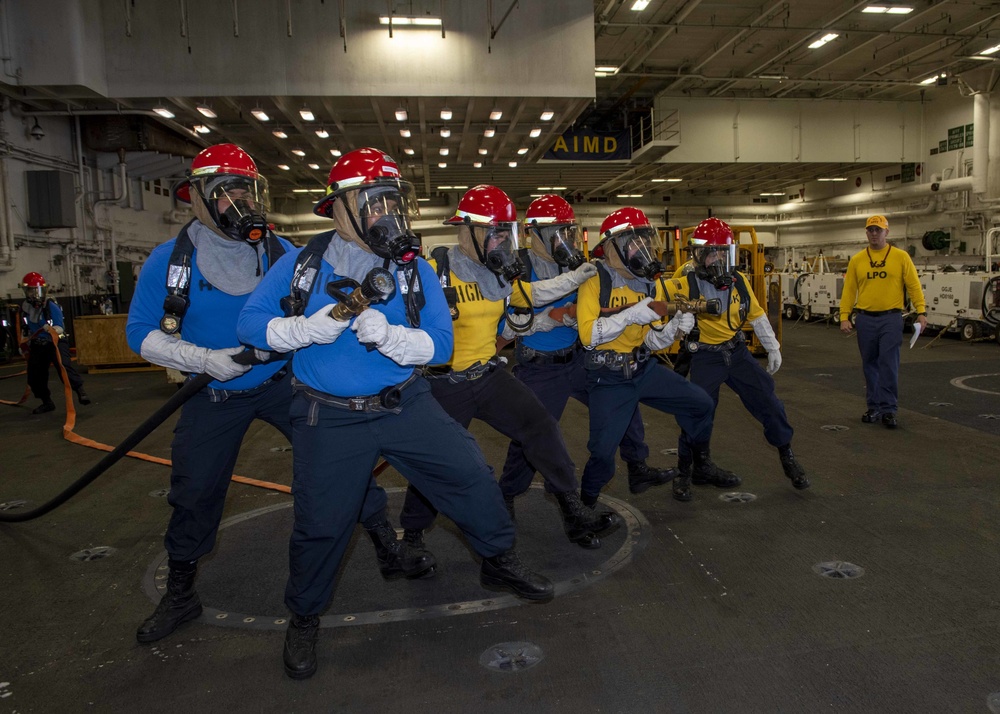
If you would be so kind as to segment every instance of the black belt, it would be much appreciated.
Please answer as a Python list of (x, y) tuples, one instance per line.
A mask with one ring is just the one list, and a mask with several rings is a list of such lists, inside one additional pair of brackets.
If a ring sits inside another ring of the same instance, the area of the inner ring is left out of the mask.
[(247, 396), (258, 392), (281, 380), (287, 374), (288, 368), (284, 366), (270, 377), (258, 385), (254, 387), (243, 390), (227, 390), (205, 387), (204, 390), (209, 396), (211, 402), (216, 403), (225, 401), (231, 397), (236, 397)]
[(401, 397), (401, 391), (412, 383), (418, 377), (415, 371), (408, 379), (401, 383), (384, 388), (378, 394), (362, 396), (346, 397), (339, 397), (309, 387), (297, 379), (293, 379), (292, 388), (294, 392), (301, 393), (308, 399), (323, 405), (336, 407), (350, 411), (365, 412), (389, 412), (398, 413), (402, 410), (398, 407)]
[(631, 378), (638, 367), (649, 360), (651, 352), (646, 345), (640, 345), (631, 352), (624, 353), (611, 350), (604, 350), (594, 349), (585, 351), (585, 368), (589, 370), (606, 369), (622, 372), (625, 378)]
[(549, 351), (541, 351), (525, 346), (518, 342), (515, 348), (515, 359), (520, 364), (534, 364), (538, 365), (565, 364), (572, 362), (581, 346), (579, 344), (575, 344), (561, 350)]
[(879, 311), (874, 311), (858, 309), (857, 308), (856, 312), (869, 316), (884, 316), (884, 315), (901, 313), (903, 310), (896, 308), (887, 310)]
[(427, 367), (424, 371), (424, 376), (429, 379), (446, 379), (450, 382), (454, 383), (477, 380), (493, 371), (501, 364), (506, 364), (506, 358), (493, 357), (484, 364), (477, 363), (464, 370), (456, 371), (446, 367)]
[(687, 348), (690, 352), (707, 351), (732, 351), (745, 341), (742, 330), (728, 340), (722, 343), (710, 344), (702, 342), (687, 342)]

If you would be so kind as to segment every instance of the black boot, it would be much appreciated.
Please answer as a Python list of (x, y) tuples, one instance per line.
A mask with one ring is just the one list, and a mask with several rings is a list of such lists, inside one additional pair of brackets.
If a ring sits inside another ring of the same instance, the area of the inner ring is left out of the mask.
[(675, 478), (676, 471), (672, 469), (659, 469), (650, 467), (643, 461), (628, 463), (629, 491), (634, 494), (639, 494), (654, 486), (665, 485)]
[(672, 494), (674, 499), (682, 502), (689, 502), (694, 498), (691, 489), (693, 464), (689, 462), (681, 465), (676, 471), (677, 475), (673, 480), (672, 489)]
[(503, 495), (504, 504), (512, 522), (516, 522), (515, 512), (514, 497)]
[(527, 600), (540, 601), (552, 599), (554, 592), (554, 586), (547, 578), (528, 569), (522, 562), (513, 548), (499, 555), (482, 559), (480, 582), (484, 588), (496, 590), (505, 590)]
[(315, 651), (320, 620), (317, 615), (302, 617), (293, 614), (289, 621), (284, 643), (283, 656), (284, 667), (287, 676), (293, 679), (305, 679), (310, 677), (316, 672), (317, 666)]
[(78, 398), (79, 403), (82, 405), (91, 405), (91, 400), (87, 394), (82, 386), (75, 390)]
[(600, 524), (594, 511), (586, 507), (575, 492), (555, 494), (563, 517), (564, 529), (569, 540), (587, 549), (596, 549), (600, 547), (601, 543), (594, 531)]
[(194, 583), (196, 572), (196, 562), (189, 562), (169, 560), (169, 572), (167, 584), (167, 591), (162, 597), (152, 615), (141, 624), (136, 633), (137, 642), (150, 643), (161, 639), (170, 634), (180, 625), (201, 615), (202, 607), (200, 600), (194, 588)]
[(790, 479), (794, 488), (799, 490), (803, 490), (809, 488), (811, 484), (806, 477), (805, 469), (797, 462), (790, 445), (779, 447), (779, 457), (786, 477)]
[(32, 414), (36, 415), (50, 412), (55, 410), (55, 406), (54, 402), (50, 399), (44, 399), (41, 405), (35, 408), (32, 412)]
[(694, 460), (694, 466), (692, 474), (692, 483), (696, 485), (713, 485), (719, 488), (733, 488), (741, 484), (741, 479), (735, 473), (720, 468), (710, 459), (710, 451), (709, 446), (697, 447), (693, 450)]
[(418, 579), (432, 575), (436, 567), (436, 561), (433, 555), (424, 549), (421, 538), (421, 552), (411, 548), (404, 539), (403, 543), (397, 539), (396, 531), (386, 520), (373, 528), (366, 529), (374, 544), (381, 575), (387, 580), (403, 577), (410, 579)]

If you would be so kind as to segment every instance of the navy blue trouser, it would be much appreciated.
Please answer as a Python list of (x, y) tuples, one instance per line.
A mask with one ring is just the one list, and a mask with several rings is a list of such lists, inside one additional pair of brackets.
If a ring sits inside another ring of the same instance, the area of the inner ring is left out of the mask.
[(72, 390), (79, 390), (83, 385), (83, 380), (72, 364), (69, 346), (65, 340), (59, 340), (56, 348), (50, 340), (32, 340), (29, 345), (29, 351), (26, 368), (28, 384), (34, 396), (43, 401), (51, 401), (51, 393), (48, 383), (50, 365), (55, 366), (57, 378), (62, 382), (62, 375), (59, 369), (56, 354), (57, 349)]
[[(789, 444), (794, 432), (788, 421), (783, 404), (776, 396), (774, 380), (752, 355), (744, 343), (740, 342), (732, 351), (716, 351), (700, 350), (692, 355), (690, 370), (690, 380), (708, 393), (713, 402), (713, 413), (718, 404), (721, 384), (725, 383), (738, 395), (744, 406), (756, 420), (763, 425), (765, 438), (771, 446), (779, 447)], [(693, 439), (683, 432), (678, 450), (680, 462), (690, 462), (693, 458), (691, 446), (708, 440), (703, 438)]]
[(855, 319), (858, 343), (866, 385), (866, 401), (868, 409), (881, 413), (896, 413), (898, 405), (898, 377), (902, 339), (903, 315), (898, 313), (874, 316), (858, 313)]
[[(243, 439), (253, 420), (260, 419), (274, 426), (291, 442), (292, 432), (289, 414), (292, 398), (290, 378), (286, 377), (256, 390), (232, 394), (226, 401), (212, 402), (206, 390), (202, 390), (185, 403), (175, 428), (172, 449), (171, 485), (168, 501), (173, 508), (164, 541), (169, 557), (174, 560), (193, 561), (213, 550), (225, 503), (225, 499)], [(370, 477), (363, 518), (374, 516), (385, 509), (387, 499), (384, 490)]]
[(474, 438), (447, 415), (431, 394), (425, 379), (419, 378), (402, 390), (401, 412), (358, 412), (314, 402), (299, 392), (292, 401), (294, 526), (289, 545), (290, 569), (284, 601), (292, 612), (301, 616), (317, 615), (326, 607), (334, 586), (336, 574), (364, 502), (374, 466), (381, 455), (463, 531), (474, 551), (484, 558), (498, 555), (514, 547), (514, 528), (493, 477), (493, 473)]
[[(553, 364), (520, 363), (512, 369), (514, 376), (528, 387), (557, 422), (561, 419), (565, 407), (571, 397), (589, 407), (589, 399), (583, 349), (577, 349), (570, 363)], [(522, 444), (517, 441), (511, 441), (499, 483), (504, 496), (508, 498), (523, 494), (530, 486), (537, 468), (527, 459)], [(628, 462), (643, 462), (648, 458), (649, 450), (645, 442), (644, 429), (639, 409), (637, 407), (619, 445), (622, 459)]]
[(588, 370), (587, 381), (590, 398), (590, 436), (588, 444), (590, 455), (582, 477), (581, 491), (585, 499), (599, 496), (601, 489), (613, 478), (615, 467), (614, 454), (638, 404), (646, 405), (663, 412), (673, 414), (682, 431), (694, 435), (698, 443), (708, 443), (711, 434), (714, 410), (712, 400), (705, 391), (656, 361), (650, 360), (639, 366), (631, 378), (624, 377), (621, 371), (606, 369)]
[[(550, 493), (574, 493), (578, 487), (574, 464), (569, 454), (557, 422), (527, 387), (503, 369), (497, 369), (477, 380), (452, 383), (445, 378), (430, 379), (432, 393), (445, 411), (462, 426), (468, 428), (473, 418), (479, 419), (511, 439), (521, 443), (530, 462), (536, 466), (543, 476), (546, 488)], [(407, 493), (400, 522), (404, 528), (425, 529), (433, 523), (436, 512), (431, 504), (412, 483)]]

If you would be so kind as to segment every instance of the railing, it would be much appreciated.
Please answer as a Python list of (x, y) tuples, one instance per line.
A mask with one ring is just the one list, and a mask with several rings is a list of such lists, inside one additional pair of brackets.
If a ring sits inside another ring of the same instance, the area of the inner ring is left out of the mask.
[(680, 126), (679, 110), (674, 109), (659, 113), (655, 109), (651, 109), (644, 113), (629, 127), (631, 147), (633, 153), (654, 141), (675, 141), (679, 142)]

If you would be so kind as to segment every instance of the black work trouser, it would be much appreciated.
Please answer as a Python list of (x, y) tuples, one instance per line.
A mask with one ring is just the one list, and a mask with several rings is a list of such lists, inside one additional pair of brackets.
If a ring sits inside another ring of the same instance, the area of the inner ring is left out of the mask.
[[(433, 395), (449, 415), (467, 429), (473, 418), (481, 420), (509, 438), (520, 443), (528, 459), (540, 472), (550, 493), (574, 493), (579, 487), (575, 472), (575, 466), (568, 452), (557, 422), (527, 386), (502, 369), (498, 369), (476, 380), (453, 383), (446, 378), (429, 379)], [(407, 529), (425, 529), (432, 524), (437, 512), (427, 499), (411, 485), (407, 492), (401, 517), (401, 525)]]
[(57, 349), (71, 387), (75, 392), (83, 387), (83, 380), (72, 364), (69, 346), (63, 339), (58, 342), (58, 348), (49, 340), (32, 340), (30, 344), (26, 370), (28, 384), (34, 396), (45, 402), (51, 400), (51, 392), (48, 385), (49, 371), (50, 366), (55, 366), (57, 378), (62, 382), (62, 375), (59, 369), (56, 353)]

